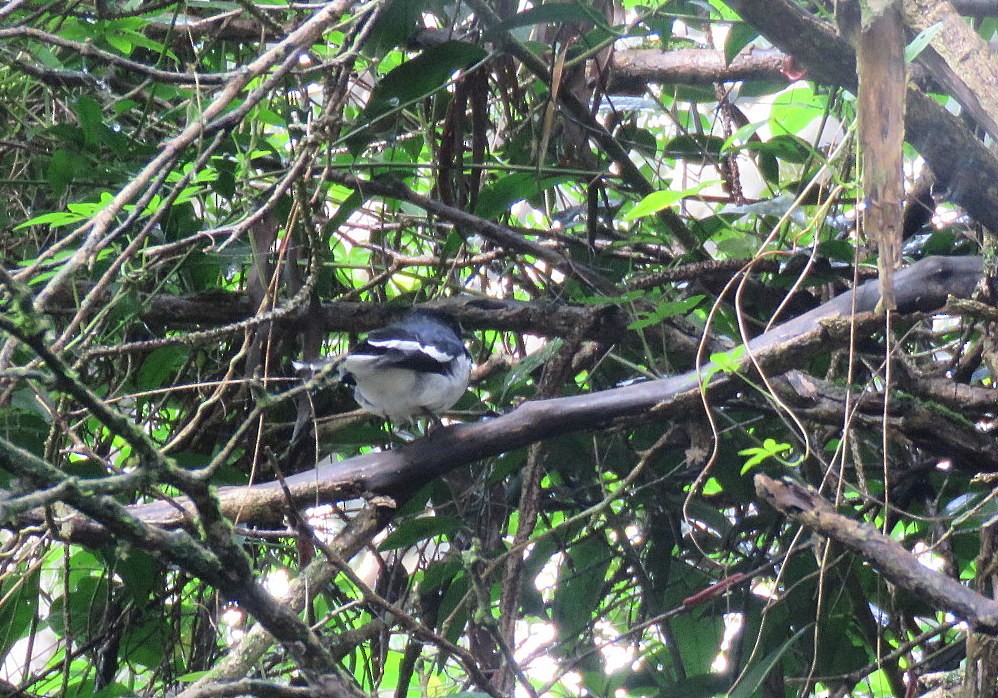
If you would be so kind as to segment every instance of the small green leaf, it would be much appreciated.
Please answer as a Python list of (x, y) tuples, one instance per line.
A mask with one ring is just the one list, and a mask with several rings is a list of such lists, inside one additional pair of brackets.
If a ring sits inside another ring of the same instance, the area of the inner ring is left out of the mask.
[(782, 443), (770, 438), (766, 438), (761, 446), (747, 448), (739, 451), (739, 455), (746, 456), (750, 456), (741, 469), (741, 474), (743, 475), (757, 465), (768, 459), (773, 458), (779, 459), (782, 454), (791, 450), (791, 445), (787, 443)]
[(50, 159), (46, 175), (49, 184), (55, 198), (61, 197), (69, 183), (72, 181), (73, 175), (76, 168), (75, 158), (65, 149), (60, 148), (53, 153)]
[(703, 486), (701, 493), (705, 496), (710, 496), (723, 492), (723, 486), (714, 478), (710, 476)]
[(474, 44), (452, 40), (427, 49), (420, 55), (403, 63), (389, 72), (373, 89), (364, 116), (369, 120), (428, 95), (446, 84), (455, 71), (481, 60), (487, 55), (484, 49)]
[(913, 62), (918, 55), (929, 45), (934, 37), (942, 30), (944, 23), (940, 21), (928, 27), (917, 34), (914, 38), (905, 48), (905, 61), (909, 63)]
[(717, 136), (702, 134), (685, 134), (676, 137), (669, 141), (664, 148), (664, 154), (668, 157), (703, 164), (714, 164), (720, 156), (726, 141)]
[(573, 545), (560, 568), (553, 603), (553, 616), (558, 627), (560, 636), (565, 639), (574, 638), (588, 625), (595, 610), (603, 599), (605, 579), (612, 557), (605, 541), (600, 534), (593, 534), (584, 540)]
[(489, 220), (499, 217), (508, 211), (512, 205), (519, 201), (530, 199), (542, 192), (569, 179), (563, 176), (539, 178), (534, 174), (527, 172), (519, 172), (502, 177), (481, 191), (475, 210), (476, 215)]
[(188, 683), (192, 683), (200, 679), (208, 673), (206, 670), (204, 671), (198, 671), (186, 673), (176, 677), (176, 680), (181, 682)]
[(500, 394), (500, 399), (505, 400), (509, 392), (525, 384), (529, 379), (531, 374), (545, 364), (563, 344), (563, 340), (557, 338), (548, 341), (539, 349), (520, 360), (506, 375)]
[(50, 229), (71, 225), (86, 219), (88, 216), (78, 214), (70, 212), (51, 212), (36, 217), (15, 226), (14, 231), (35, 225), (48, 225)]
[(746, 124), (738, 129), (730, 136), (725, 141), (721, 149), (721, 154), (726, 154), (748, 142), (755, 133), (765, 125), (765, 122), (760, 121)]
[(710, 355), (710, 365), (705, 367), (703, 380), (705, 385), (709, 382), (709, 380), (715, 373), (720, 372), (734, 374), (740, 370), (740, 361), (747, 351), (745, 345), (740, 345), (726, 352), (717, 352)]
[(346, 222), (349, 218), (364, 202), (366, 197), (359, 189), (351, 192), (347, 197), (340, 205), (334, 214), (324, 226), (326, 233), (330, 235), (330, 239), (335, 239), (335, 234), (338, 228)]
[(668, 302), (661, 303), (651, 313), (643, 314), (641, 318), (628, 325), (628, 329), (634, 330), (658, 324), (666, 318), (684, 315), (688, 313), (699, 305), (706, 296), (704, 295), (696, 295), (680, 301)]
[(390, 0), (376, 19), (363, 49), (366, 54), (378, 57), (382, 57), (388, 52), (404, 43), (417, 29), (417, 25), (425, 4), (422, 0)]
[(143, 362), (138, 373), (137, 384), (140, 389), (154, 389), (162, 387), (168, 383), (170, 377), (181, 367), (188, 357), (190, 349), (186, 346), (178, 345), (158, 348), (152, 351)]
[(81, 96), (74, 106), (74, 111), (83, 134), (83, 144), (87, 147), (92, 147), (98, 144), (100, 128), (103, 124), (103, 117), (101, 105), (93, 98), (88, 96)]

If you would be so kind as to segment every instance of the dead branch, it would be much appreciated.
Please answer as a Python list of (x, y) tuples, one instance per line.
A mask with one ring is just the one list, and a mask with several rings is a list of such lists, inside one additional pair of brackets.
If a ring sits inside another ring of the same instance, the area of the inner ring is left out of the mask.
[(873, 527), (853, 520), (836, 512), (834, 507), (814, 490), (790, 481), (777, 481), (758, 473), (755, 480), (757, 494), (774, 508), (805, 526), (855, 551), (868, 560), (891, 582), (906, 590), (929, 600), (933, 607), (948, 610), (971, 624), (980, 632), (998, 636), (998, 603), (975, 592), (956, 581), (921, 564), (916, 557), (891, 538), (882, 534)]
[[(585, 430), (611, 429), (626, 424), (687, 416), (703, 409), (700, 387), (705, 376), (711, 376), (705, 390), (712, 400), (722, 400), (740, 388), (741, 382), (709, 363), (700, 375), (694, 372), (578, 396), (531, 401), (500, 417), (449, 427), (405, 446), (320, 465), (314, 470), (288, 477), (284, 482), (292, 496), (289, 502), (281, 483), (274, 482), (248, 487), (229, 487), (219, 490), (220, 509), (231, 517), (239, 513), (240, 521), (266, 526), (281, 522), (287, 507), (334, 502), (371, 493), (387, 494), (401, 501), (433, 478), (461, 466), (558, 435)], [(748, 345), (760, 369), (779, 375), (830, 348), (847, 346), (855, 325), (861, 334), (882, 326), (884, 320), (872, 314), (880, 296), (874, 280), (756, 338)], [(896, 295), (900, 312), (928, 312), (943, 306), (950, 295), (969, 297), (977, 285), (981, 271), (980, 258), (927, 258), (897, 273)], [(191, 521), (191, 505), (180, 500), (170, 504), (160, 502), (132, 507), (129, 511), (143, 522), (181, 529)], [(62, 532), (76, 542), (106, 542), (107, 532), (84, 517), (74, 515), (62, 523)], [(750, 360), (746, 356), (736, 359), (741, 371), (749, 370)], [(22, 523), (38, 523), (41, 514), (22, 517)], [(858, 315), (850, 316), (854, 306)]]

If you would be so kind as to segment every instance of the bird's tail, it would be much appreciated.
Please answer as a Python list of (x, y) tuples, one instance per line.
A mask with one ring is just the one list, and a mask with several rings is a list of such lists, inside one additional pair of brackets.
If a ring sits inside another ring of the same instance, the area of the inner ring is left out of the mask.
[(340, 370), (346, 355), (327, 357), (315, 362), (309, 362), (293, 361), (292, 364), (304, 381), (306, 392), (299, 396), (297, 415), (291, 439), (292, 443), (296, 441), (306, 425), (314, 416), (311, 394), (321, 389), (332, 386), (342, 381)]

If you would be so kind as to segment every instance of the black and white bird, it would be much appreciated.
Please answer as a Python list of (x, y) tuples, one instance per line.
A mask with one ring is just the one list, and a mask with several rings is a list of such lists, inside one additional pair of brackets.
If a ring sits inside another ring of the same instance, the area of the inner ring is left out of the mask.
[(448, 409), (457, 402), (468, 388), (473, 359), (462, 341), (460, 324), (448, 314), (435, 310), (416, 309), (411, 311), (399, 321), (372, 332), (339, 361), (337, 371), (343, 383), (353, 388), (355, 401), (366, 411), (394, 422), (411, 422), (424, 415), (436, 419), (437, 414)]

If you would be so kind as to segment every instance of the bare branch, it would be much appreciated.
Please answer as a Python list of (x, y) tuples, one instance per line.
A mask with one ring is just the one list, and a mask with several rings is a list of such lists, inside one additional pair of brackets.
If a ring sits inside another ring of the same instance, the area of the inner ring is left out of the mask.
[(789, 481), (778, 482), (762, 474), (756, 474), (755, 479), (757, 494), (774, 508), (805, 526), (855, 551), (874, 564), (889, 581), (928, 600), (935, 607), (948, 610), (972, 624), (978, 631), (998, 636), (998, 603), (971, 590), (958, 582), (921, 564), (917, 558), (898, 543), (869, 525), (857, 522), (837, 513), (834, 507), (813, 490)]

